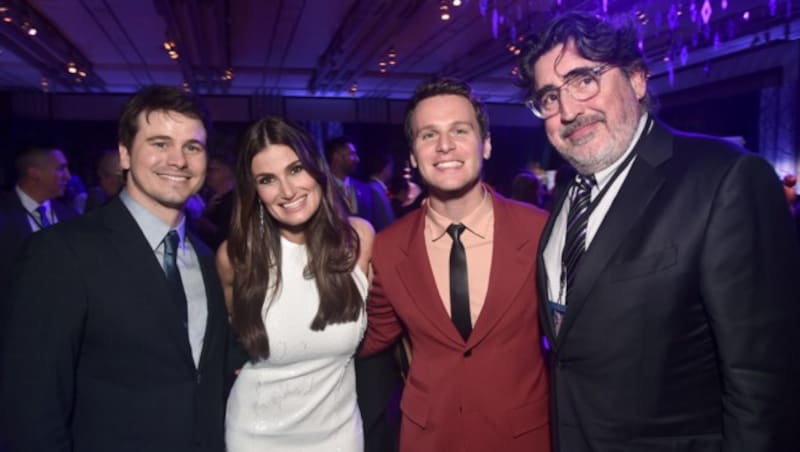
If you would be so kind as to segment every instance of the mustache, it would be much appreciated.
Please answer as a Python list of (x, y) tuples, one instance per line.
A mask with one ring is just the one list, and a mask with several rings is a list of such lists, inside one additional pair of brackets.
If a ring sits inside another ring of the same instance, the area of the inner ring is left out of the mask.
[(577, 129), (590, 124), (603, 121), (605, 120), (605, 116), (600, 113), (589, 116), (580, 116), (574, 121), (569, 124), (562, 130), (560, 134), (562, 139), (565, 139), (573, 133)]

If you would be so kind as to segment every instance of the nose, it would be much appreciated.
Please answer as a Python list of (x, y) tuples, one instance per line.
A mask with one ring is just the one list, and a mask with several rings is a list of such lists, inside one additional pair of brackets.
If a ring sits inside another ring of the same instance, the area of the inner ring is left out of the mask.
[(289, 181), (285, 181), (280, 184), (280, 195), (285, 199), (290, 199), (294, 197), (296, 191), (294, 185)]
[(583, 102), (575, 100), (570, 94), (563, 92), (559, 99), (559, 106), (560, 110), (559, 112), (562, 123), (569, 123), (575, 120), (578, 116), (582, 114), (584, 110)]
[(186, 167), (187, 163), (186, 157), (183, 150), (179, 147), (171, 147), (167, 153), (167, 164), (180, 168)]
[(443, 133), (439, 135), (437, 151), (442, 152), (449, 152), (453, 147), (453, 141), (448, 133)]

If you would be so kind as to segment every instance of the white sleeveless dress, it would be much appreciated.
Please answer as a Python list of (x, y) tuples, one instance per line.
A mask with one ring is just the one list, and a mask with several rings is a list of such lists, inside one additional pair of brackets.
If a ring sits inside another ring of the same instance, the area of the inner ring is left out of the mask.
[[(330, 324), (322, 331), (311, 331), (310, 325), (318, 310), (319, 299), (315, 281), (305, 279), (302, 274), (307, 262), (306, 247), (282, 238), (282, 288), (264, 316), (270, 344), (270, 357), (255, 364), (247, 363), (240, 372), (229, 396), (226, 414), (226, 444), (228, 452), (288, 452), (293, 451), (316, 452), (363, 452), (363, 427), (356, 399), (353, 356), (366, 328), (366, 314), (363, 310), (357, 321), (343, 324)], [(367, 298), (367, 278), (357, 265), (352, 276), (363, 298)]]

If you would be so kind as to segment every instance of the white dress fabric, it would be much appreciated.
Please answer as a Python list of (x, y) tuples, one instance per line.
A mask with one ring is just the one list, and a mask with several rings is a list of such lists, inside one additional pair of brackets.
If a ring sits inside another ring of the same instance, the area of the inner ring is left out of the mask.
[[(270, 306), (262, 312), (270, 344), (270, 357), (255, 364), (247, 363), (240, 372), (229, 396), (226, 414), (226, 444), (228, 452), (318, 452), (363, 452), (363, 429), (356, 398), (353, 356), (366, 328), (366, 314), (363, 310), (357, 321), (341, 324), (329, 324), (323, 331), (311, 331), (310, 325), (318, 310), (319, 298), (315, 281), (303, 278), (303, 272), (307, 262), (306, 247), (282, 238), (282, 288)], [(362, 298), (366, 298), (367, 278), (357, 265), (352, 274)]]

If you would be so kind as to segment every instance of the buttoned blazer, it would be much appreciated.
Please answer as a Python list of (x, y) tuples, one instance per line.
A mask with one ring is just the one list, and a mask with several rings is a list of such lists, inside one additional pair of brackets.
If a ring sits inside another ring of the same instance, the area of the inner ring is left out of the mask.
[(484, 452), (494, 450), (508, 452), (549, 451), (548, 404), (546, 377), (541, 353), (535, 285), (535, 252), (546, 215), (540, 210), (493, 194), (494, 228), (492, 262), (486, 299), (470, 337), (464, 342), (447, 314), (437, 290), (424, 242), (425, 208), (407, 214), (377, 236), (373, 250), (374, 278), (368, 301), (368, 328), (361, 353), (368, 354), (394, 343), (405, 329), (408, 333), (412, 348), (412, 359), (401, 402), (402, 415), (400, 449), (405, 452), (464, 451)]
[(547, 305), (545, 272), (541, 255), (565, 196), (557, 200), (540, 245), (538, 278), (540, 290), (541, 320), (552, 348), (552, 416), (555, 450), (563, 452), (646, 451), (750, 452), (796, 450), (800, 378), (796, 343), (800, 343), (800, 290), (798, 283), (800, 254), (775, 172), (765, 161), (725, 141), (703, 136), (678, 133), (657, 122), (634, 148), (638, 155), (618, 194), (578, 266), (573, 289), (567, 295), (567, 311), (556, 337)]
[(223, 423), (224, 419), (223, 366), (228, 330), (221, 286), (216, 276), (213, 253), (193, 237), (188, 237), (199, 257), (208, 303), (207, 324), (199, 366), (195, 368), (186, 331), (170, 293), (164, 272), (140, 228), (118, 197), (107, 204), (72, 221), (62, 222), (34, 235), (23, 252), (5, 311), (0, 369), (0, 441), (5, 441), (6, 451), (46, 452), (223, 451)]

